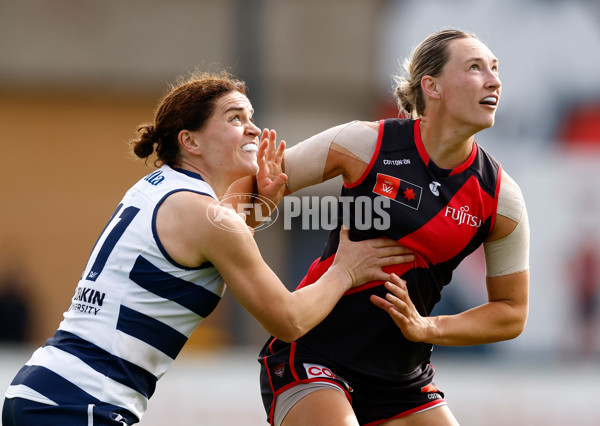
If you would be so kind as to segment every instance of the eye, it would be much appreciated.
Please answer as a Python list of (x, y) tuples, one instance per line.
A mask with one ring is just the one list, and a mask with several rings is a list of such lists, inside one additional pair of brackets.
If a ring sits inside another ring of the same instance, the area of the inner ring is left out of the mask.
[(239, 115), (235, 115), (230, 118), (231, 123), (232, 122), (237, 121), (237, 122), (241, 121), (240, 117)]
[(470, 67), (471, 70), (474, 70), (479, 71), (480, 70), (480, 66), (477, 64), (472, 64)]

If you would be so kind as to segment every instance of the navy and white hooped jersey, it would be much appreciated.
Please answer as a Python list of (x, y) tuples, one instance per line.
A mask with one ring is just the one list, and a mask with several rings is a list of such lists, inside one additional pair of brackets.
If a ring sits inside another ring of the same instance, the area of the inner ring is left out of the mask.
[[(442, 288), (450, 282), (453, 271), (463, 259), (481, 245), (494, 227), (501, 176), (501, 165), (475, 142), (470, 156), (463, 164), (453, 170), (441, 169), (430, 159), (421, 141), (418, 121), (403, 119), (391, 119), (380, 122), (377, 147), (369, 165), (359, 180), (342, 188), (342, 197), (356, 201), (338, 206), (338, 211), (349, 216), (343, 220), (349, 224), (351, 240), (360, 240), (384, 236), (397, 240), (416, 254), (414, 262), (388, 267), (385, 271), (393, 272), (405, 280), (412, 300), (421, 315), (427, 316), (441, 297)], [(386, 291), (382, 281), (377, 281), (349, 290), (325, 320), (296, 342), (319, 354), (344, 374), (349, 369), (353, 373), (384, 377), (399, 377), (410, 373), (429, 358), (432, 345), (408, 341), (386, 313), (371, 303), (369, 298), (373, 293), (385, 298)], [(340, 225), (342, 221), (338, 219), (338, 227), (331, 232), (321, 257), (314, 262), (299, 287), (311, 284), (317, 280), (332, 263), (338, 247)], [(358, 203), (362, 199), (384, 207), (367, 211)], [(383, 222), (386, 226), (376, 227)]]
[(139, 181), (125, 195), (97, 241), (64, 318), (54, 336), (38, 349), (17, 375), (6, 392), (6, 398), (17, 397), (54, 405), (104, 404), (114, 406), (117, 413), (123, 409), (140, 419), (155, 388), (157, 380), (164, 374), (198, 324), (214, 310), (225, 290), (224, 282), (215, 267), (208, 263), (195, 268), (187, 268), (178, 264), (168, 255), (157, 236), (156, 225), (157, 210), (166, 197), (178, 191), (189, 191), (217, 198), (211, 187), (197, 174), (164, 166)]

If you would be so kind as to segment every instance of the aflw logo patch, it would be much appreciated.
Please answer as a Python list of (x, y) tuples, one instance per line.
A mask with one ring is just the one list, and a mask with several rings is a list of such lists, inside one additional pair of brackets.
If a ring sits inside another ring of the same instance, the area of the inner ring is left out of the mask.
[(378, 173), (376, 183), (373, 189), (374, 193), (384, 196), (411, 208), (417, 210), (420, 204), (422, 192), (422, 187), (401, 179), (387, 175)]

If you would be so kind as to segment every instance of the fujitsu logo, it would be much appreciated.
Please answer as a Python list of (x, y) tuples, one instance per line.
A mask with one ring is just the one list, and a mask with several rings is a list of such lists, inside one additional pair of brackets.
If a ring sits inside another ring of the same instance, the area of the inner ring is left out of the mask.
[(445, 215), (446, 217), (450, 217), (460, 225), (464, 224), (468, 226), (479, 228), (482, 224), (482, 220), (476, 216), (472, 215), (468, 213), (470, 209), (469, 206), (464, 206), (457, 209), (450, 206), (446, 206)]

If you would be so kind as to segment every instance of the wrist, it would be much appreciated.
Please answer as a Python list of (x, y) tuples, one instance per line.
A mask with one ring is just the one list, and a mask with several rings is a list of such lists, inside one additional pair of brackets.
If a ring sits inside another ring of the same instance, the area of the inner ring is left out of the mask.
[(427, 317), (427, 326), (425, 330), (426, 337), (422, 340), (427, 343), (446, 346), (446, 342), (445, 344), (443, 334), (443, 329), (444, 315), (438, 315), (440, 316)]
[(350, 289), (354, 286), (355, 282), (355, 278), (349, 269), (346, 267), (338, 264), (334, 264), (328, 269), (324, 275), (327, 275), (328, 277), (335, 285), (340, 287), (344, 292)]

